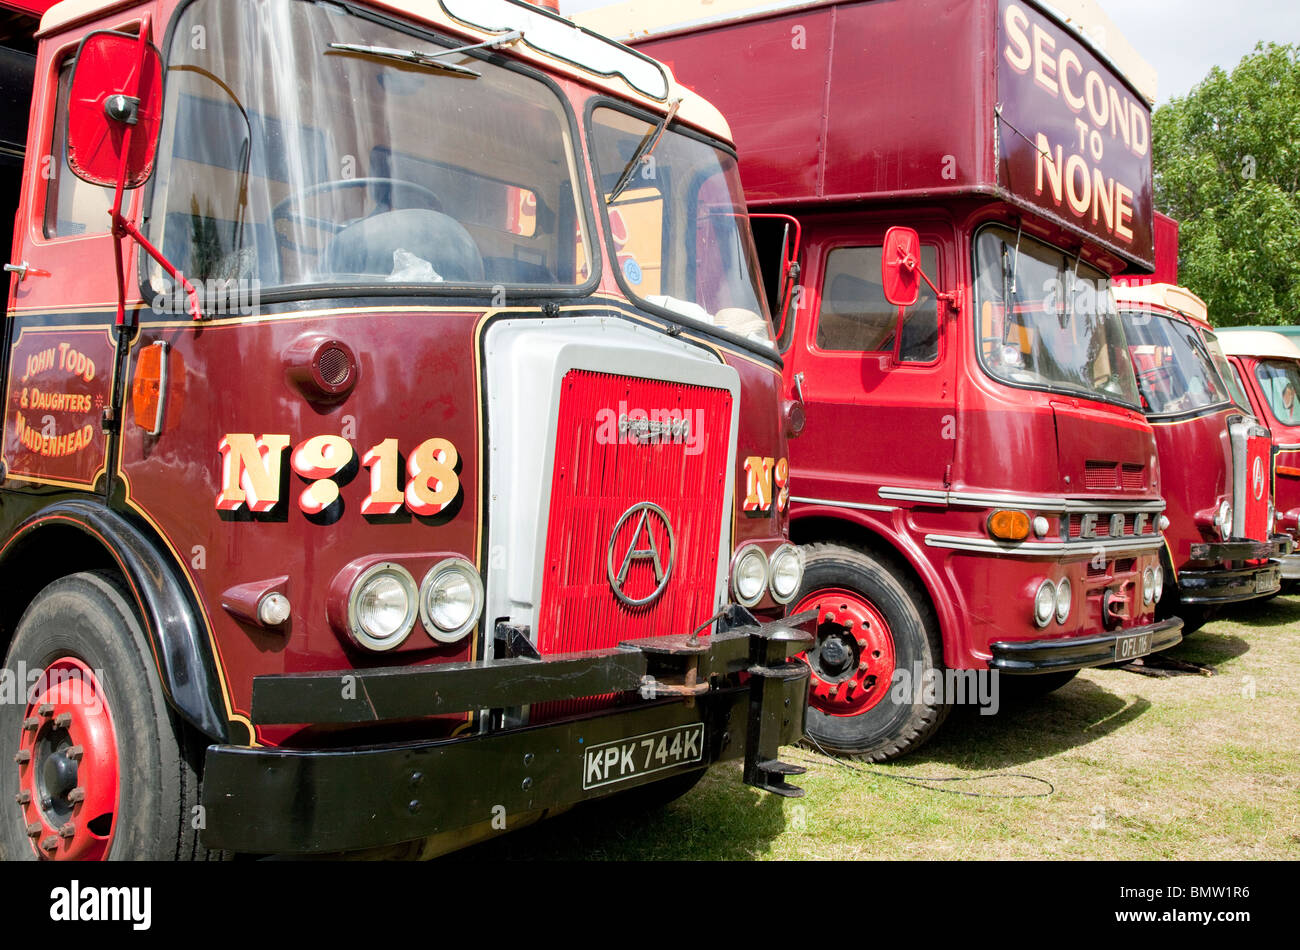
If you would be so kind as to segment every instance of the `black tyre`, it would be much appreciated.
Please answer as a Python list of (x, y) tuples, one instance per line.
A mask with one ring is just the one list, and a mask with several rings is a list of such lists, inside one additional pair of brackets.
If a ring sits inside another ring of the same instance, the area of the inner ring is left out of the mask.
[(44, 671), (30, 692), (21, 686), (16, 702), (0, 704), (0, 801), (9, 802), (7, 818), (0, 820), (0, 855), (7, 859), (122, 860), (203, 859), (212, 856), (197, 841), (203, 814), (198, 807), (199, 781), (185, 746), (185, 730), (170, 712), (162, 693), (149, 644), (127, 593), (115, 576), (105, 573), (82, 573), (57, 580), (38, 594), (20, 620), (7, 654), (7, 670)]
[(1015, 702), (1022, 702), (1040, 698), (1065, 686), (1077, 676), (1079, 670), (1070, 670), (1030, 675), (1015, 675), (999, 674), (999, 688), (1006, 699)]
[(889, 761), (920, 747), (935, 733), (951, 709), (942, 696), (942, 643), (937, 624), (922, 592), (868, 553), (833, 543), (805, 546), (806, 562), (804, 580), (792, 614), (815, 608), (819, 616), (817, 643), (804, 657), (812, 669), (808, 714), (805, 729), (809, 744), (824, 751), (874, 761)]

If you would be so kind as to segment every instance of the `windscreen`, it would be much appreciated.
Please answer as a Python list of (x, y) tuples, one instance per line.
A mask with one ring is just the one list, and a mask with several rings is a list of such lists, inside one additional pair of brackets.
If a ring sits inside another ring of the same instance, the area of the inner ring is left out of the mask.
[(657, 132), (654, 123), (609, 107), (594, 111), (592, 137), (601, 197), (609, 197), (632, 169), (625, 187), (607, 205), (609, 225), (624, 283), (634, 297), (686, 318), (774, 349), (772, 330), (758, 276), (757, 259), (736, 161), (730, 154), (696, 137), (670, 128), (647, 155), (636, 157)]
[(1144, 310), (1125, 310), (1125, 326), (1136, 377), (1142, 396), (1144, 410), (1153, 415), (1182, 413), (1228, 403), (1230, 396), (1195, 327), (1181, 320)]
[(168, 52), (167, 100), (158, 175), (150, 212), (150, 234), (171, 261), (190, 278), (251, 281), (268, 288), (326, 284), (361, 284), (375, 287), (537, 285), (550, 287), (579, 284), (591, 255), (585, 236), (569, 118), (557, 95), (542, 81), (469, 54), (440, 55), (462, 43), (415, 30), (399, 30), (349, 13), (343, 6), (288, 0), (198, 0), (183, 9)]
[(1139, 395), (1125, 343), (1125, 335), (1105, 274), (1052, 246), (998, 225), (980, 230), (976, 240), (975, 316), (981, 362), (991, 375), (1014, 385), (1072, 393), (1138, 407)]

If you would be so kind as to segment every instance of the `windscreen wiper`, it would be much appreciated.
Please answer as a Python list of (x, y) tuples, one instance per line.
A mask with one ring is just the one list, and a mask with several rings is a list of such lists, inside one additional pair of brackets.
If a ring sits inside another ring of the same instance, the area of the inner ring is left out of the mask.
[(500, 48), (523, 38), (522, 31), (512, 31), (493, 40), (477, 44), (430, 52), (346, 43), (330, 43), (329, 48), (333, 50), (374, 56), (431, 68), (457, 75), (479, 78), (482, 74), (472, 69), (442, 61), (441, 57), (456, 55), (484, 48)]
[(651, 134), (644, 139), (633, 155), (614, 188), (606, 197), (607, 204), (613, 203), (631, 182), (639, 164), (654, 151), (668, 126), (676, 116), (683, 100), (679, 97), (670, 104), (668, 111)]

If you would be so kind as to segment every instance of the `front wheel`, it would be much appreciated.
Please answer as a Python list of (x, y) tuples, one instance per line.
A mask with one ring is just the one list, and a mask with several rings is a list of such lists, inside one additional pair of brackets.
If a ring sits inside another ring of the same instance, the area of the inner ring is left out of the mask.
[(198, 804), (198, 778), (185, 753), (183, 728), (173, 717), (165, 701), (142, 626), (124, 589), (114, 575), (84, 572), (58, 580), (39, 593), (20, 620), (7, 656), (7, 669), (29, 671), (14, 701), (0, 705), (0, 802), (8, 802), (8, 817), (0, 821), (0, 855), (7, 859), (98, 860), (170, 860), (208, 857), (196, 838), (203, 819)]
[(867, 553), (840, 545), (818, 544), (805, 547), (806, 562), (804, 580), (792, 614), (815, 608), (819, 619), (815, 646), (803, 656), (812, 671), (805, 732), (812, 745), (828, 752), (874, 761), (893, 760), (925, 744), (950, 712), (944, 694), (941, 638), (921, 593), (906, 579), (895, 576), (886, 566)]

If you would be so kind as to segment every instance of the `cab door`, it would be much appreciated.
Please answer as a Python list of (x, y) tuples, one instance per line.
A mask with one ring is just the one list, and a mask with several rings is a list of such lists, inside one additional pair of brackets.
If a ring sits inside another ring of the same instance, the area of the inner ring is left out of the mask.
[[(851, 219), (807, 224), (803, 294), (785, 370), (805, 402), (807, 422), (803, 435), (791, 443), (793, 493), (797, 498), (860, 505), (892, 505), (878, 494), (882, 487), (944, 490), (948, 485), (957, 432), (953, 365), (955, 338), (952, 312), (925, 283), (916, 305), (903, 311), (900, 336), (899, 308), (887, 304), (882, 289), (881, 262), (886, 225), (864, 225)], [(922, 268), (942, 291), (955, 287), (955, 268), (951, 229), (936, 225), (918, 228), (922, 243)]]
[[(73, 175), (67, 163), (67, 100), (77, 43), (70, 39), (67, 44), (48, 41), (37, 60), (24, 181), (17, 215), (11, 259), (5, 355), (6, 399), (4, 410), (3, 451), (7, 487), (35, 491), (44, 486), (108, 493), (117, 412), (105, 413), (114, 406), (118, 358), (116, 325), (117, 288), (109, 213), (113, 200), (112, 190), (89, 184)], [(127, 274), (135, 273), (128, 255)], [(128, 195), (128, 201), (139, 201), (137, 193)]]

